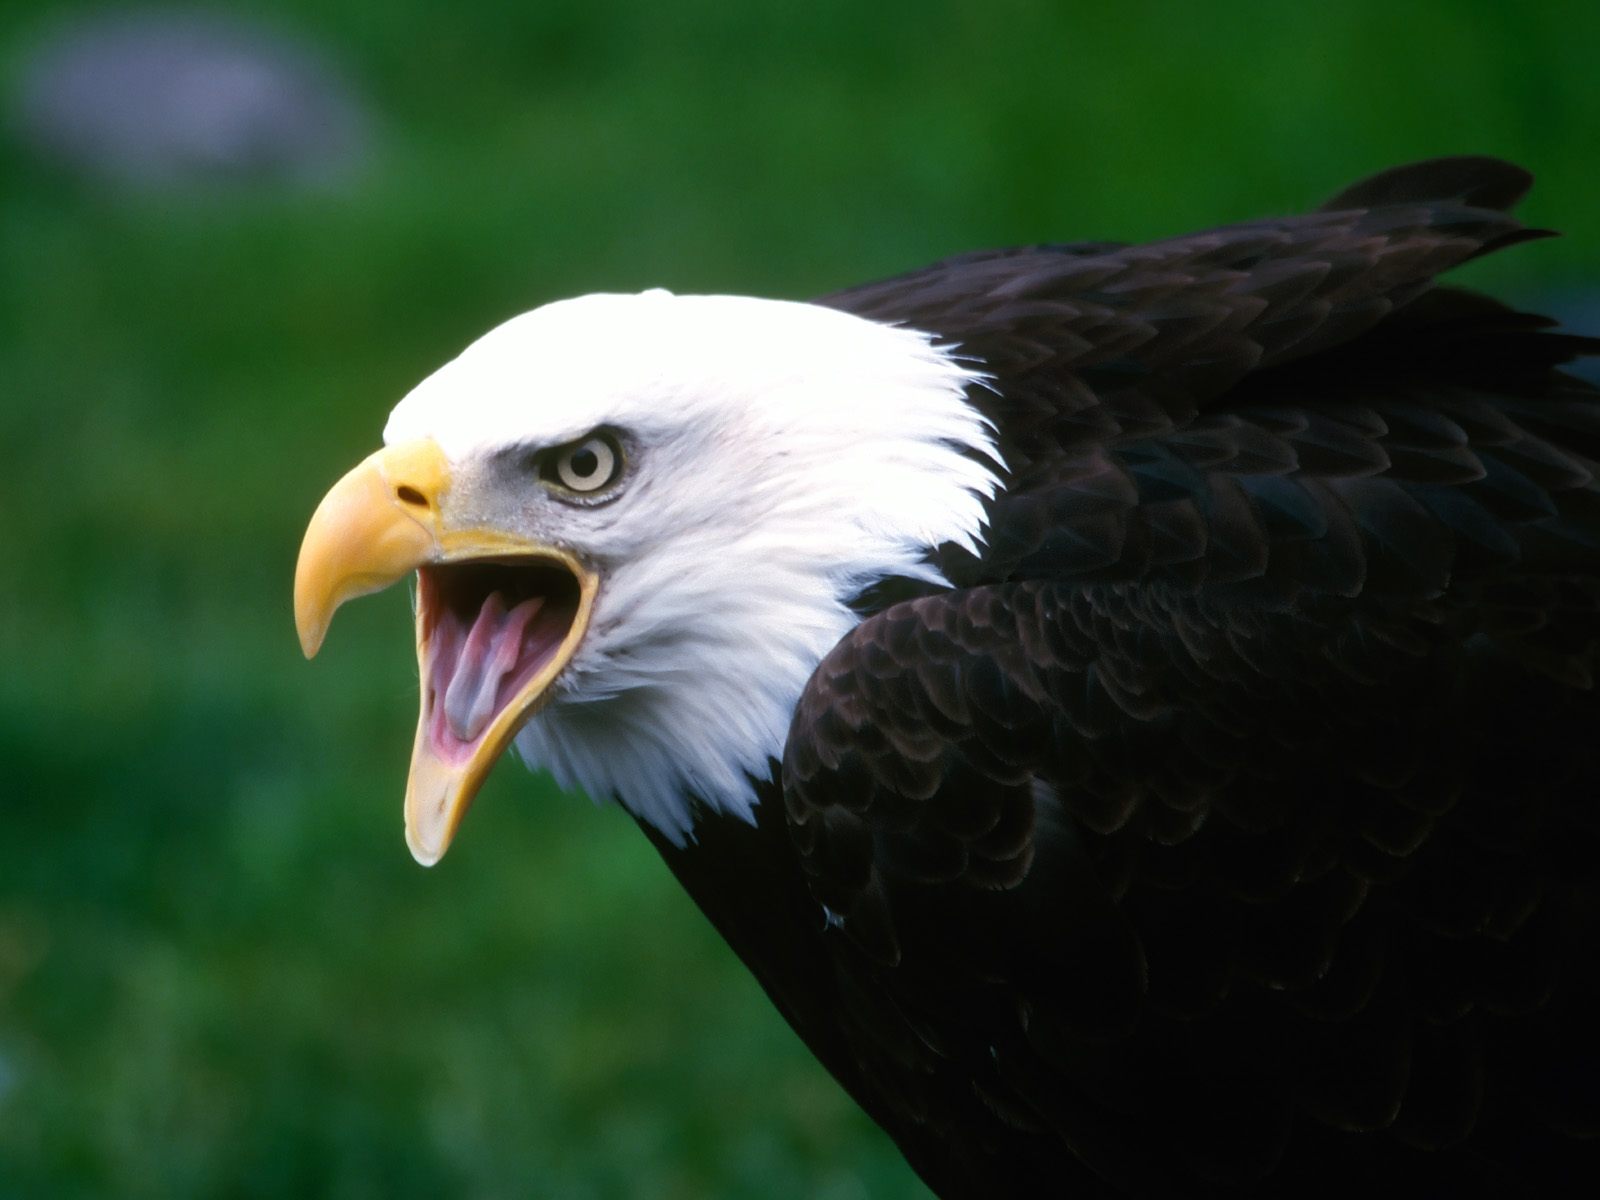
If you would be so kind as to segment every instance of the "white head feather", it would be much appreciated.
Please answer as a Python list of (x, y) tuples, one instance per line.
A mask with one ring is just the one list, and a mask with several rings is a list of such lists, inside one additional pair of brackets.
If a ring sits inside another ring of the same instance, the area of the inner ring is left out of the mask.
[[(396, 406), (385, 432), (386, 443), (432, 436), (463, 479), (496, 451), (564, 444), (602, 426), (620, 432), (630, 447), (628, 474), (617, 498), (596, 508), (523, 506), (524, 531), (568, 546), (600, 568), (601, 580), (589, 631), (547, 704), (516, 738), (523, 759), (601, 801), (613, 798), (679, 845), (692, 836), (691, 795), (712, 809), (752, 820), (755, 785), (781, 756), (795, 704), (818, 662), (858, 620), (847, 602), (873, 581), (896, 574), (943, 583), (928, 561), (928, 549), (949, 541), (974, 549), (995, 477), (971, 452), (997, 458), (990, 429), (964, 396), (977, 375), (927, 335), (809, 304), (652, 291), (636, 295), (595, 295), (548, 305), (498, 326), (422, 383)], [(506, 498), (482, 497), (480, 507), (505, 519)]]

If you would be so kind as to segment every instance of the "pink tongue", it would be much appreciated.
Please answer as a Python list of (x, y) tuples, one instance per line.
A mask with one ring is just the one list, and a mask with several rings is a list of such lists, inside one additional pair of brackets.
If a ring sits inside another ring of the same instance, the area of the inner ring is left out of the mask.
[(515, 670), (521, 654), (524, 633), (544, 603), (542, 596), (526, 599), (507, 613), (500, 593), (492, 592), (485, 600), (458, 658), (444, 698), (444, 715), (452, 733), (464, 743), (476, 739), (499, 708), (497, 698), (502, 680)]

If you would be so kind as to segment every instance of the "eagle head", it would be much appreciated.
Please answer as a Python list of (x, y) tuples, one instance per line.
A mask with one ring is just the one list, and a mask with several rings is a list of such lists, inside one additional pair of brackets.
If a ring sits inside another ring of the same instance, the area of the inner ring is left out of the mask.
[(337, 483), (314, 512), (294, 581), (296, 618), (305, 653), (316, 654), (335, 609), (346, 599), (383, 588), (414, 572), (421, 705), (405, 802), (406, 841), (420, 863), (437, 862), (494, 761), (513, 741), (525, 761), (601, 801), (615, 799), (678, 845), (692, 837), (697, 806), (750, 819), (755, 787), (780, 756), (796, 700), (816, 665), (856, 620), (850, 600), (888, 575), (942, 583), (929, 551), (948, 541), (973, 549), (994, 483), (991, 430), (965, 397), (977, 375), (929, 336), (810, 304), (656, 292), (592, 296), (550, 304), (501, 324), (421, 383), (392, 410), (381, 448)]

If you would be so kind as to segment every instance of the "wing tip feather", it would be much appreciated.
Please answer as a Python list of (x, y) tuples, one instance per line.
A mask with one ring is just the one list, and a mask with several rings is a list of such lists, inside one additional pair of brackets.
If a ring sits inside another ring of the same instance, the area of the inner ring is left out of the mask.
[(1434, 158), (1384, 170), (1364, 178), (1347, 187), (1320, 206), (1320, 211), (1336, 211), (1423, 202), (1454, 202), (1476, 208), (1509, 212), (1526, 194), (1533, 184), (1533, 175), (1522, 167), (1492, 156), (1464, 155)]

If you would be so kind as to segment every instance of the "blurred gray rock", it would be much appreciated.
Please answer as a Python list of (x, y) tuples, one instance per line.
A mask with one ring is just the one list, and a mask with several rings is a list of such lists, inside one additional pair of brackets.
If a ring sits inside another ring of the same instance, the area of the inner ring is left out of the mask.
[(40, 153), (91, 177), (142, 190), (193, 191), (224, 185), (327, 186), (349, 178), (358, 169), (368, 147), (371, 122), (353, 90), (318, 51), (279, 32), (215, 13), (150, 10), (101, 14), (60, 27), (38, 42), (22, 61), (9, 121), (18, 136)]

